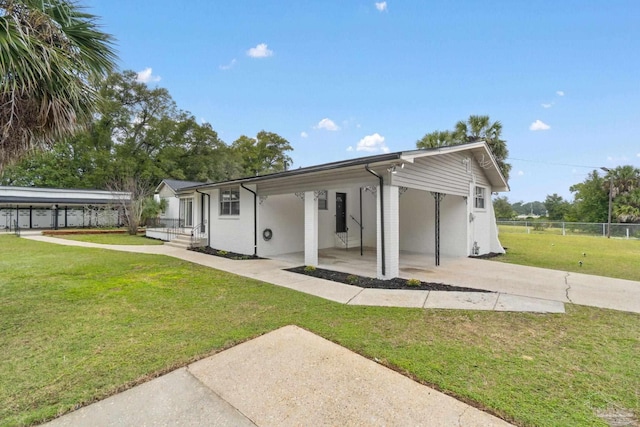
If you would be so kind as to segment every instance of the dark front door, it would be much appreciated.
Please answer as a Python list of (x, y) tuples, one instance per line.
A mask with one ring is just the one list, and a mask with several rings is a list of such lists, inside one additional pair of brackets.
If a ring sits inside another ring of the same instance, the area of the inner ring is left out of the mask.
[(346, 199), (346, 193), (336, 193), (336, 233), (345, 232), (347, 231), (347, 221), (346, 214), (347, 210)]

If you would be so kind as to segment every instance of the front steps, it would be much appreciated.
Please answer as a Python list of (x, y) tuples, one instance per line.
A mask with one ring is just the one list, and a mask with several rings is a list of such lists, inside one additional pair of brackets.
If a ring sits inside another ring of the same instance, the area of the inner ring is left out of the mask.
[(337, 233), (334, 237), (334, 247), (343, 249), (350, 248), (348, 249), (355, 248), (360, 248), (360, 240), (359, 236), (349, 235), (346, 237), (346, 241), (344, 240), (345, 236), (338, 236)]
[(178, 234), (175, 238), (170, 241), (165, 243), (165, 245), (184, 249), (188, 249), (192, 247), (199, 247), (206, 246), (206, 239), (201, 239), (197, 240), (192, 243), (192, 236), (188, 234)]

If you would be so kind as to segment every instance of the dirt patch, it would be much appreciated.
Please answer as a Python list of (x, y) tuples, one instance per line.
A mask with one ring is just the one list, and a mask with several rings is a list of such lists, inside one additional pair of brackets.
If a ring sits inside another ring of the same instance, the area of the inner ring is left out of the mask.
[[(285, 270), (288, 271), (332, 281), (357, 286), (363, 288), (390, 289), (421, 290), (446, 291), (473, 292), (491, 293), (490, 291), (431, 282), (424, 282), (413, 279), (410, 281), (406, 279), (398, 278), (384, 280), (319, 268), (309, 269), (303, 266), (287, 269)], [(408, 283), (415, 281), (415, 284)]]
[(597, 411), (597, 415), (603, 420), (611, 427), (640, 427), (640, 423), (638, 421), (634, 416), (633, 412), (628, 410), (613, 408), (615, 409), (610, 409)]
[(237, 253), (229, 251), (221, 250), (213, 248), (208, 246), (206, 247), (199, 247), (188, 249), (193, 251), (206, 254), (225, 258), (235, 260), (246, 260), (265, 259), (254, 255), (249, 255)]

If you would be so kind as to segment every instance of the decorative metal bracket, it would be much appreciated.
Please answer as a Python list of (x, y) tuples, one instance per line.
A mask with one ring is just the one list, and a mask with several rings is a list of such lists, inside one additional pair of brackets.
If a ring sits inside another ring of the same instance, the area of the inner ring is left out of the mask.
[(324, 196), (326, 199), (327, 195), (327, 190), (316, 190), (318, 191), (314, 191), (314, 199), (317, 200), (321, 197), (319, 196)]
[(375, 196), (377, 192), (377, 187), (375, 186), (363, 186), (364, 190), (369, 192), (373, 195)]
[(299, 199), (304, 201), (305, 199), (305, 193), (303, 192), (295, 192), (296, 197), (300, 198)]
[(438, 201), (442, 201), (446, 195), (447, 194), (435, 192), (430, 192), (433, 197)]
[(406, 187), (400, 186), (399, 189), (399, 196), (401, 196), (410, 188)]
[(261, 205), (267, 200), (268, 196), (264, 195), (260, 195), (262, 196), (259, 196), (259, 204)]

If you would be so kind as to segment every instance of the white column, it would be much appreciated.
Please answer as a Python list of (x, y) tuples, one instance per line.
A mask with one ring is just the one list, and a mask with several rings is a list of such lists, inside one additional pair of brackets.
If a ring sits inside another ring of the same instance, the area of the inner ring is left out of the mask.
[(397, 186), (392, 186), (384, 185), (382, 191), (384, 194), (384, 204), (383, 208), (384, 212), (384, 260), (385, 270), (383, 275), (382, 269), (383, 262), (382, 250), (383, 252), (382, 237), (382, 224), (380, 212), (380, 197), (381, 191), (378, 186), (377, 197), (377, 278), (382, 279), (390, 279), (399, 276), (399, 190)]
[(304, 234), (305, 250), (305, 265), (310, 266), (318, 266), (318, 203), (313, 191), (308, 191), (304, 193), (304, 226), (305, 230)]

